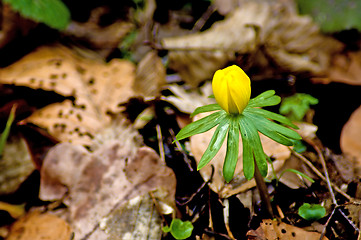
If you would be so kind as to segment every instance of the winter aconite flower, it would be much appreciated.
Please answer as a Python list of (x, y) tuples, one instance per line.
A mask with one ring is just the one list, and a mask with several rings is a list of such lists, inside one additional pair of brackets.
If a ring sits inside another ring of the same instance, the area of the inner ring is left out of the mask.
[(218, 104), (228, 113), (235, 114), (239, 114), (243, 112), (247, 105), (250, 99), (251, 92), (250, 79), (242, 69), (235, 65), (216, 71), (213, 78), (212, 87), (215, 98)]
[[(243, 70), (237, 66), (234, 65), (215, 72), (212, 85), (215, 98), (218, 104), (212, 104), (200, 107), (193, 112), (192, 116), (200, 113), (214, 111), (215, 112), (186, 126), (177, 134), (176, 139), (181, 140), (196, 134), (202, 133), (207, 131), (218, 125), (211, 140), (196, 169), (200, 169), (209, 163), (217, 153), (227, 137), (227, 147), (226, 154), (223, 166), (223, 176), (227, 182), (232, 180), (238, 159), (239, 139), (239, 135), (241, 135), (243, 148), (243, 168), (244, 174), (247, 179), (251, 179), (254, 175), (255, 171), (255, 166), (257, 166), (262, 176), (267, 176), (267, 160), (259, 136), (259, 132), (279, 143), (289, 146), (293, 145), (293, 140), (301, 140), (299, 134), (287, 127), (297, 128), (290, 120), (283, 116), (260, 108), (279, 104), (281, 100), (280, 96), (275, 95), (275, 90), (270, 90), (265, 92), (250, 100), (251, 89), (249, 78)], [(284, 124), (280, 126), (277, 122)]]

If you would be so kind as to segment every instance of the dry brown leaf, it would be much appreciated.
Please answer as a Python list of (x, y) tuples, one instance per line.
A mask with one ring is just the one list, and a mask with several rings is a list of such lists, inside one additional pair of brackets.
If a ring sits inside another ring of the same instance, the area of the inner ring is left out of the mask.
[(328, 71), (327, 78), (313, 78), (314, 82), (320, 82), (326, 84), (332, 82), (339, 82), (352, 85), (361, 85), (361, 81), (359, 76), (361, 75), (361, 51), (356, 52), (351, 52), (339, 54), (333, 57), (331, 65)]
[[(223, 177), (222, 169), (226, 153), (226, 140), (223, 144), (221, 148), (211, 162), (200, 170), (200, 173), (205, 181), (208, 181), (212, 176), (212, 164), (214, 168), (214, 172), (212, 180), (210, 184), (211, 189), (220, 195), (222, 199), (249, 189), (255, 186), (255, 180), (247, 181), (243, 174), (243, 169), (242, 154), (243, 150), (241, 140), (240, 141), (238, 161), (233, 179), (230, 183), (226, 183)], [(260, 136), (264, 151), (267, 155), (274, 158), (273, 166), (276, 172), (281, 169), (286, 159), (288, 159), (291, 153), (288, 148), (260, 134)], [(214, 128), (204, 133), (192, 136), (190, 139), (191, 150), (198, 164), (203, 154), (207, 148), (215, 130)], [(195, 121), (205, 116), (210, 113), (204, 113), (196, 116), (193, 120)], [(269, 172), (271, 171), (271, 167), (269, 167)]]
[(15, 222), (11, 229), (10, 233), (6, 240), (45, 240), (67, 240), (71, 239), (72, 233), (70, 226), (66, 222), (60, 218), (54, 215), (47, 213), (33, 212), (28, 214), (19, 220)]
[(355, 110), (352, 114), (347, 122), (344, 126), (341, 133), (340, 141), (340, 145), (343, 152), (344, 153), (356, 158), (357, 162), (356, 164), (358, 168), (361, 168), (361, 140), (360, 142), (361, 136), (361, 106)]
[[(282, 240), (319, 240), (321, 235), (320, 233), (314, 232), (309, 232), (297, 227), (284, 223), (280, 223), (275, 220), (268, 219), (264, 219), (262, 222), (260, 227), (256, 230), (250, 230), (247, 234), (248, 239), (261, 240), (275, 239)], [(327, 237), (323, 237), (322, 239), (327, 240)]]
[(202, 106), (215, 103), (215, 99), (207, 97), (214, 93), (212, 91), (212, 86), (210, 82), (208, 82), (198, 89), (194, 89), (187, 91), (183, 87), (176, 84), (169, 85), (169, 90), (173, 92), (174, 96), (170, 96), (162, 97), (162, 99), (171, 103), (181, 111), (185, 113), (191, 114), (196, 108)]
[[(236, 60), (236, 55), (246, 54), (251, 57), (257, 53), (262, 45), (263, 58), (254, 57), (254, 65), (261, 64), (259, 59), (267, 59), (278, 65), (278, 71), (309, 72), (316, 74), (324, 73), (329, 65), (330, 55), (342, 49), (342, 44), (332, 38), (321, 35), (317, 26), (312, 21), (310, 17), (297, 15), (295, 8), (289, 1), (242, 1), (241, 5), (228, 15), (226, 19), (216, 23), (209, 29), (203, 32), (184, 36), (163, 39), (164, 47), (170, 50), (169, 55), (170, 67), (176, 70), (187, 83), (195, 87), (202, 81), (211, 78), (215, 71), (225, 66), (228, 62)], [(263, 65), (263, 69), (268, 67)]]
[(4, 84), (14, 84), (18, 86), (25, 86), (36, 89), (42, 89), (48, 91), (53, 91), (63, 96), (76, 98), (73, 103), (69, 100), (64, 102), (52, 104), (41, 110), (36, 112), (22, 123), (32, 123), (47, 130), (52, 135), (62, 141), (67, 141), (79, 144), (88, 144), (98, 130), (110, 122), (110, 118), (106, 112), (118, 112), (120, 109), (119, 104), (126, 101), (135, 94), (132, 88), (135, 76), (135, 68), (133, 64), (127, 61), (123, 60), (114, 59), (108, 63), (83, 58), (72, 53), (69, 49), (59, 46), (42, 47), (31, 53), (9, 67), (0, 70), (0, 82)]
[(0, 195), (9, 194), (14, 193), (28, 176), (36, 169), (32, 161), (31, 154), (28, 149), (25, 140), (19, 136), (13, 136), (9, 137), (8, 141), (6, 142), (2, 156), (0, 159)]
[(136, 91), (143, 94), (145, 96), (156, 96), (160, 95), (161, 88), (166, 82), (166, 70), (163, 64), (161, 59), (158, 55), (157, 51), (153, 50), (148, 52), (144, 57), (139, 63), (137, 67), (136, 76), (136, 80), (134, 86), (133, 86)]
[(109, 234), (115, 231), (101, 230), (101, 221), (112, 218), (114, 211), (136, 196), (141, 196), (151, 191), (157, 199), (168, 206), (174, 207), (174, 200), (176, 180), (174, 174), (153, 150), (147, 147), (140, 147), (139, 134), (130, 126), (120, 125), (117, 130), (115, 125), (105, 129), (102, 136), (95, 137), (98, 143), (93, 145), (94, 152), (90, 153), (83, 147), (65, 143), (59, 144), (49, 151), (44, 161), (41, 174), (40, 199), (45, 200), (62, 199), (67, 192), (64, 202), (68, 207), (68, 212), (64, 215), (75, 231), (75, 239), (82, 239), (85, 235), (92, 239), (109, 239)]

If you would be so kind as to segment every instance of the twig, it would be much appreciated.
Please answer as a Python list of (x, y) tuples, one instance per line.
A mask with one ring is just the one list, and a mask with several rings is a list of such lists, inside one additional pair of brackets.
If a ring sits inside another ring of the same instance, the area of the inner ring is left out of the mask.
[[(296, 152), (290, 148), (290, 149), (294, 155), (304, 162), (314, 173), (324, 181), (327, 182), (327, 180), (322, 174), (307, 158), (300, 154)], [(332, 182), (331, 184), (332, 186), (335, 190), (336, 191), (350, 201), (352, 201), (352, 197), (347, 194), (344, 192), (334, 184)]]
[(330, 192), (333, 203), (337, 206), (338, 204), (335, 197), (332, 187), (327, 168), (325, 160), (322, 153), (320, 149), (312, 140), (305, 138), (304, 137), (304, 141), (305, 141), (313, 147), (316, 151), (318, 155), (319, 160), (320, 160), (324, 171), (325, 177), (327, 184), (329, 192)]
[(223, 203), (222, 203), (224, 207), (223, 210), (223, 214), (225, 226), (229, 237), (231, 238), (229, 239), (235, 240), (235, 238), (232, 233), (229, 226), (229, 201), (228, 199), (224, 199)]
[(158, 142), (159, 152), (162, 162), (165, 162), (165, 156), (164, 152), (163, 139), (160, 127), (159, 123), (158, 125), (157, 123), (156, 127)]
[(325, 225), (321, 233), (319, 240), (322, 240), (323, 239), (326, 232), (326, 229), (331, 220), (331, 219), (333, 216), (336, 210), (336, 208), (334, 208), (331, 214), (330, 215), (330, 216), (325, 224)]
[(206, 22), (210, 17), (216, 10), (215, 6), (213, 5), (212, 5), (207, 8), (207, 9), (199, 19), (198, 19), (193, 28), (191, 31), (193, 32), (197, 32), (200, 31), (205, 24)]
[(169, 131), (171, 135), (173, 140), (175, 140), (175, 143), (179, 151), (182, 153), (183, 157), (184, 160), (188, 167), (191, 173), (192, 172), (194, 171), (194, 170), (191, 165), (191, 163), (187, 156), (188, 155), (184, 153), (183, 149), (178, 140), (176, 140), (175, 134), (173, 130), (171, 129), (169, 129)]

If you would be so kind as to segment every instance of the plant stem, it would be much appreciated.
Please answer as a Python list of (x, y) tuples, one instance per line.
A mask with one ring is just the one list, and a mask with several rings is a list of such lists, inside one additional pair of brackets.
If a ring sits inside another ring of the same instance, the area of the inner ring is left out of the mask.
[(265, 206), (271, 218), (275, 217), (274, 216), (272, 207), (266, 184), (265, 183), (264, 179), (259, 170), (257, 164), (255, 160), (255, 172), (254, 176), (256, 183), (261, 199), (262, 202)]

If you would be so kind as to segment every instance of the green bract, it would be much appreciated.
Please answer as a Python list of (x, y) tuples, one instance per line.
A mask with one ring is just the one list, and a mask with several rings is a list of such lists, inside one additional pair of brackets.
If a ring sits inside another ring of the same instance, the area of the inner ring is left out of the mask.
[[(177, 134), (176, 139), (181, 140), (196, 134), (202, 133), (207, 131), (218, 125), (212, 138), (198, 165), (198, 170), (208, 164), (220, 149), (227, 136), (227, 148), (226, 155), (223, 167), (223, 176), (228, 183), (232, 180), (238, 159), (239, 139), (239, 133), (241, 135), (243, 146), (243, 169), (245, 177), (249, 180), (254, 176), (255, 168), (256, 163), (263, 177), (267, 175), (267, 163), (266, 156), (263, 149), (258, 132), (259, 132), (281, 144), (289, 146), (293, 145), (292, 140), (300, 140), (301, 138), (299, 134), (285, 126), (297, 128), (289, 119), (281, 115), (259, 108), (260, 107), (271, 106), (279, 104), (281, 99), (276, 95), (274, 90), (269, 90), (250, 100), (247, 106), (241, 114), (229, 114), (217, 104), (208, 105), (197, 108), (191, 116), (204, 112), (217, 111), (188, 125)], [(281, 123), (286, 126), (280, 125), (273, 121)]]

